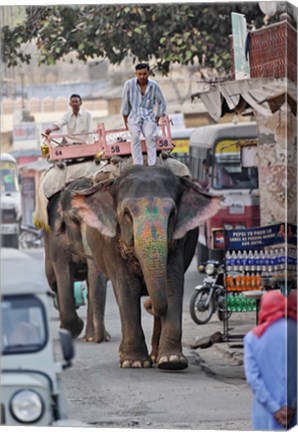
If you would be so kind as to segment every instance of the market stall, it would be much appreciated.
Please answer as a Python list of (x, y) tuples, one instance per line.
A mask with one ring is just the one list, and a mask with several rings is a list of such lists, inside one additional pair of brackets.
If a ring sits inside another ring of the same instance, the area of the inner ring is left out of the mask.
[(259, 302), (264, 292), (275, 289), (281, 290), (286, 296), (291, 289), (297, 289), (297, 225), (280, 223), (256, 228), (230, 230), (226, 231), (225, 279), (226, 318), (224, 321), (224, 338), (228, 341), (231, 337), (229, 330), (229, 312), (245, 312), (256, 311), (256, 321), (257, 318)]

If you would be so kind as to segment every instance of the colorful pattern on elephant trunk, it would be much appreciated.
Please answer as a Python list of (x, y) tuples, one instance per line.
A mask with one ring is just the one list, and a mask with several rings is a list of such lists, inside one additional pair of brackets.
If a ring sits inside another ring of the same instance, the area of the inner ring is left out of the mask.
[(152, 301), (154, 313), (157, 317), (166, 314), (167, 304), (166, 281), (167, 277), (167, 259), (168, 241), (167, 232), (169, 215), (174, 205), (171, 200), (164, 201), (160, 199), (151, 199), (153, 200), (144, 199), (139, 202), (137, 218), (136, 215), (136, 209), (133, 209), (132, 213), (134, 217), (134, 232), (135, 252), (141, 266), (149, 295)]

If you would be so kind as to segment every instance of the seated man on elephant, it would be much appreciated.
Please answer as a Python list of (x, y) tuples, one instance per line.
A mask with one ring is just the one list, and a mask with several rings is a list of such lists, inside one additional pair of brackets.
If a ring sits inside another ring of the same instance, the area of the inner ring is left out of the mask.
[(82, 105), (82, 101), (81, 96), (73, 93), (70, 97), (70, 101), (69, 103), (71, 110), (65, 113), (62, 118), (54, 123), (52, 127), (45, 130), (45, 134), (48, 135), (55, 131), (60, 130), (63, 126), (67, 126), (67, 140), (64, 140), (63, 144), (86, 143), (92, 143), (93, 138), (92, 135), (92, 116), (90, 112), (81, 107)]

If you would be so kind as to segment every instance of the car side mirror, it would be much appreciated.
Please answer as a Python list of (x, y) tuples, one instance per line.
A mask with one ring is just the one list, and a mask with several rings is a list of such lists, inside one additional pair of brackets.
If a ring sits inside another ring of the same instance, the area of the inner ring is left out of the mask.
[(71, 366), (72, 364), (71, 360), (73, 359), (75, 354), (74, 349), (74, 347), (71, 335), (69, 331), (65, 329), (60, 329), (59, 332), (62, 350), (63, 356), (65, 362), (62, 366), (64, 370), (65, 369)]

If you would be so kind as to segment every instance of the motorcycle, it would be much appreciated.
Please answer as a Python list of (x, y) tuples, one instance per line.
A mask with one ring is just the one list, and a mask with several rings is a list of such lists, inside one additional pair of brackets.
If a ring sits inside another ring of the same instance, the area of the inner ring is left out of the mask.
[(32, 226), (26, 225), (22, 225), (21, 228), (21, 233), (19, 237), (19, 240), (20, 248), (25, 249), (32, 248), (36, 248), (43, 247), (43, 231)]
[(200, 265), (198, 269), (201, 273), (205, 272), (206, 274), (202, 284), (195, 287), (195, 291), (190, 300), (190, 314), (193, 321), (199, 325), (206, 324), (211, 318), (213, 314), (217, 311), (218, 317), (220, 321), (227, 319), (231, 316), (231, 312), (227, 312), (225, 309), (225, 297), (223, 280), (224, 276), (224, 272), (223, 265), (216, 261), (212, 261), (208, 260), (205, 265)]

